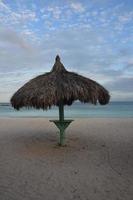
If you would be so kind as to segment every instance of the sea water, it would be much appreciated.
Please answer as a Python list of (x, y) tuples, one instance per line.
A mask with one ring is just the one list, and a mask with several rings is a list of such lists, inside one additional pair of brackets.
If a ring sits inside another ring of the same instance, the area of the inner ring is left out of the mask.
[[(75, 102), (73, 105), (69, 106), (64, 106), (65, 119), (66, 118), (93, 118), (91, 117), (98, 118), (118, 118), (133, 118), (133, 102), (111, 102), (107, 105), (101, 106), (102, 105), (98, 105), (84, 104), (79, 102)], [(58, 118), (58, 107), (53, 106), (51, 109), (46, 111), (44, 110), (29, 109), (23, 108), (18, 111), (17, 111), (8, 103), (0, 103), (0, 117), (35, 117), (54, 118)]]

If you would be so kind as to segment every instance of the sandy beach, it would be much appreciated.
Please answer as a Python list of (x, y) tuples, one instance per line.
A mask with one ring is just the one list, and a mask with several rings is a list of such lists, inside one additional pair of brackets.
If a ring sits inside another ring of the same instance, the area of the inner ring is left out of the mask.
[(0, 200), (71, 200), (73, 199), (78, 200), (133, 200), (133, 118), (125, 119), (116, 118), (100, 119), (76, 119), (69, 127), (66, 131), (66, 147), (61, 147), (57, 146), (58, 136), (58, 131), (54, 124), (50, 123), (48, 119), (30, 118), (0, 118)]

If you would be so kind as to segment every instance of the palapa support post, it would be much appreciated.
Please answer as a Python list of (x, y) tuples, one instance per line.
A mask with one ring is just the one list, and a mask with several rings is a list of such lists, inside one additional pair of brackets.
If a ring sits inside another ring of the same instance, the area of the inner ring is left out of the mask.
[(64, 108), (63, 101), (60, 101), (59, 108), (59, 115), (60, 129), (60, 140), (59, 145), (62, 146), (64, 145), (64, 141), (65, 127), (63, 126), (64, 118)]
[(50, 120), (50, 122), (54, 122), (56, 126), (57, 126), (60, 131), (60, 133), (59, 146), (64, 146), (65, 134), (65, 130), (69, 125), (72, 121), (75, 121), (73, 120), (64, 120), (64, 105), (62, 99), (59, 104), (59, 120)]
[(64, 121), (64, 108), (63, 101), (60, 101), (59, 106), (59, 120), (60, 122)]

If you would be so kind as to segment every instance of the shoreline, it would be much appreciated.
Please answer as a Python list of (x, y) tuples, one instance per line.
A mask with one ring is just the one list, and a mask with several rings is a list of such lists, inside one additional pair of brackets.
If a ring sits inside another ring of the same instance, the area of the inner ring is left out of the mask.
[[(42, 119), (46, 120), (49, 119), (47, 120), (54, 119), (59, 119), (58, 115), (57, 117), (38, 116), (16, 116), (18, 117), (14, 116), (0, 116), (0, 120), (3, 119)], [(64, 118), (65, 120), (70, 119), (78, 120), (82, 119), (80, 120), (95, 119), (133, 119), (133, 116), (129, 117), (124, 116), (118, 117), (111, 117), (113, 116), (109, 117), (95, 117), (91, 116), (89, 117), (75, 117), (77, 118), (71, 117), (66, 117)]]

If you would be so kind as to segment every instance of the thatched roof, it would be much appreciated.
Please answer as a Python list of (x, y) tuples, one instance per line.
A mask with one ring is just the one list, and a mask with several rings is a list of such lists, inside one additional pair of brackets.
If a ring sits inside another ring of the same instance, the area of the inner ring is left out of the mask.
[(28, 82), (15, 93), (11, 99), (11, 103), (14, 108), (18, 110), (23, 107), (33, 107), (38, 109), (42, 108), (43, 109), (47, 109), (51, 107), (52, 105), (56, 105), (58, 106), (61, 99), (63, 100), (64, 105), (70, 105), (74, 102), (72, 101), (78, 100), (84, 103), (88, 103), (97, 104), (98, 101), (101, 105), (104, 105), (108, 103), (110, 98), (110, 96), (107, 90), (102, 86), (96, 82), (88, 78), (86, 78), (76, 73), (67, 71), (63, 65), (60, 61), (60, 57), (56, 56), (55, 64), (50, 72), (41, 75), (34, 78)]

